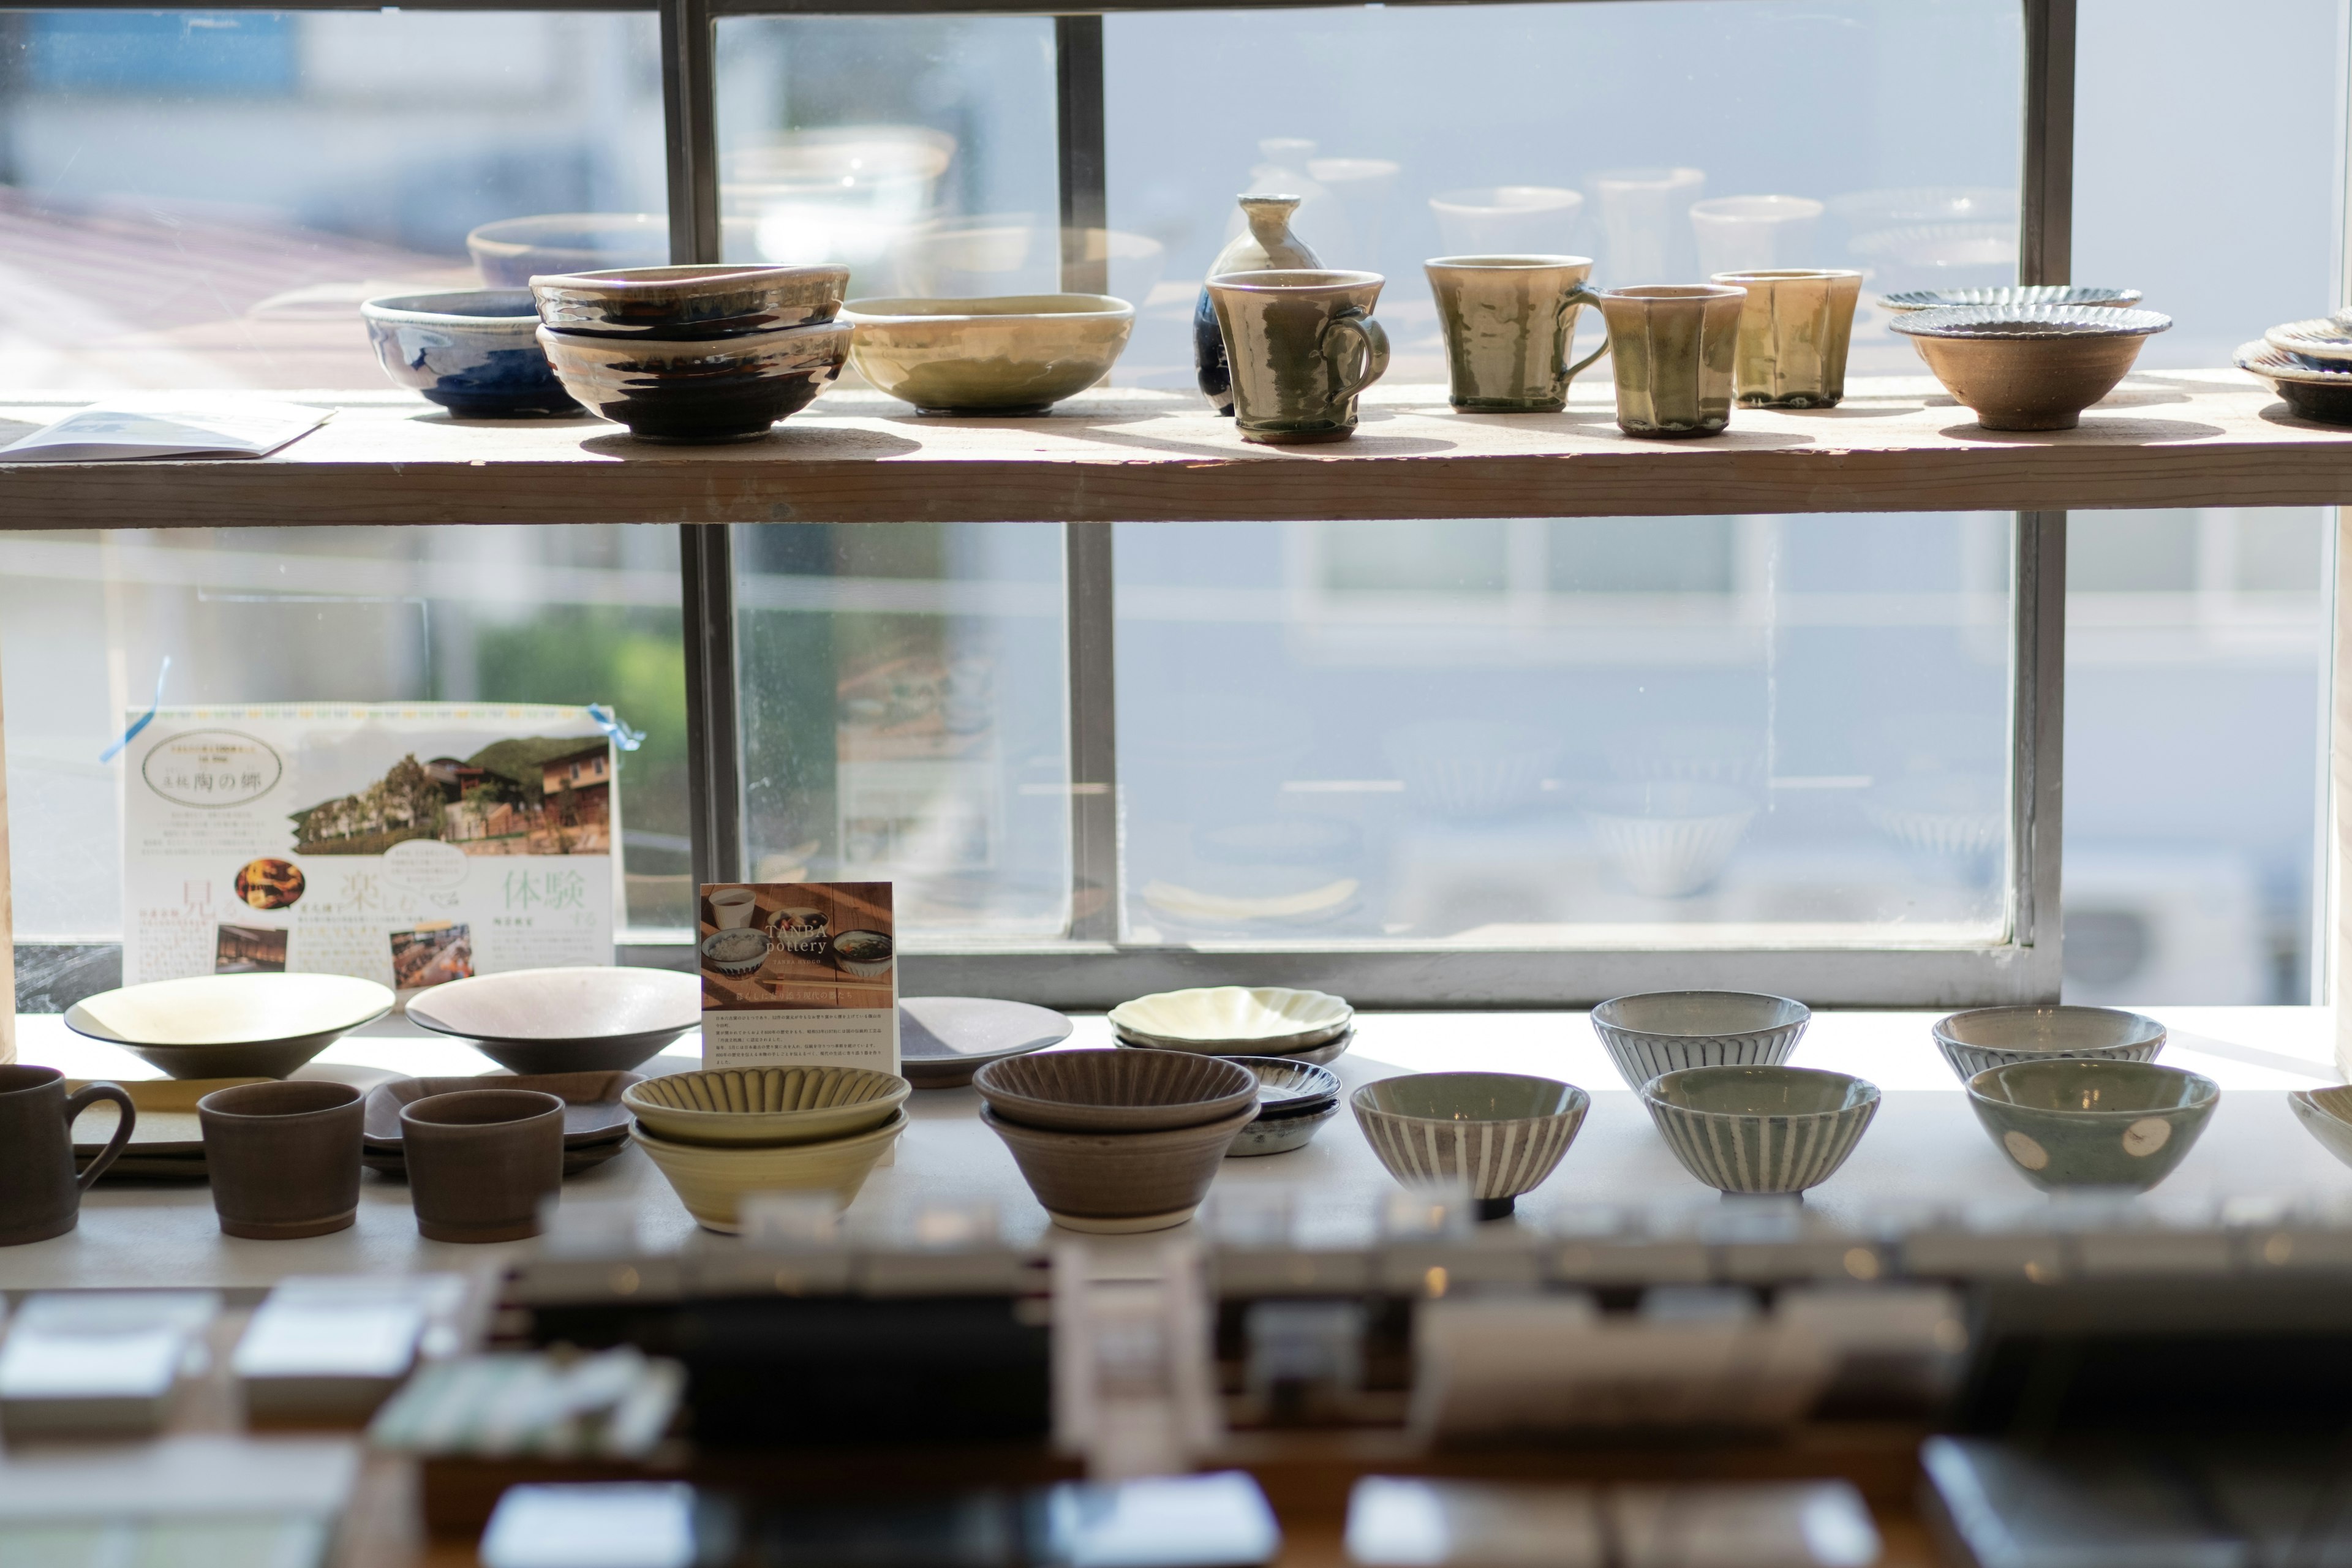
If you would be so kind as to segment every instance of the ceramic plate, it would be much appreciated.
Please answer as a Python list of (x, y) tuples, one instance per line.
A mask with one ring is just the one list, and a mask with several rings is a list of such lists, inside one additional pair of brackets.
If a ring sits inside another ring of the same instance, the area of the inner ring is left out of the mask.
[(493, 1075), (395, 1079), (369, 1092), (365, 1103), (363, 1163), (374, 1169), (394, 1174), (405, 1173), (399, 1113), (403, 1106), (431, 1095), (477, 1089), (513, 1089), (552, 1093), (565, 1100), (564, 1174), (571, 1175), (613, 1158), (625, 1148), (631, 1118), (619, 1099), (623, 1090), (643, 1079), (625, 1070), (520, 1076)]
[(1028, 1004), (972, 997), (916, 997), (900, 1001), (900, 1073), (918, 1089), (949, 1088), (968, 1084), (974, 1070), (989, 1062), (1048, 1047), (1069, 1038), (1075, 1026), (1061, 1013)]
[(2263, 336), (2268, 345), (2303, 362), (2326, 369), (2352, 371), (2352, 326), (2331, 317), (2287, 323), (2269, 329)]
[(1910, 290), (1882, 296), (1878, 304), (1888, 310), (1904, 312), (1937, 308), (2056, 306), (2115, 309), (2137, 305), (2144, 296), (2137, 289), (2056, 285), (2039, 285), (1946, 289)]
[(1328, 1042), (1349, 1027), (1353, 1011), (1343, 999), (1322, 992), (1275, 987), (1219, 986), (1187, 989), (1149, 995), (1115, 1006), (1108, 1016), (1118, 1034), (1129, 1042), (1150, 1047), (1223, 1054), (1280, 1055)]
[(2241, 344), (2232, 359), (2235, 366), (2273, 383), (2284, 381), (2329, 386), (2352, 386), (2352, 363), (2330, 365), (2288, 351), (2267, 339)]
[(1339, 1077), (1325, 1067), (1288, 1058), (1229, 1058), (1258, 1077), (1261, 1115), (1281, 1115), (1298, 1112), (1322, 1102), (1335, 1100), (1340, 1086)]

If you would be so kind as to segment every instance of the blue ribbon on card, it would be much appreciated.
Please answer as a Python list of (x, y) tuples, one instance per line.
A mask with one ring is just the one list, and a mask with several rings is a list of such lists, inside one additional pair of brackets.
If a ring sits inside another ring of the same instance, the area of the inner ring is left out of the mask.
[(625, 752), (635, 752), (646, 738), (645, 732), (632, 729), (620, 720), (613, 709), (604, 704), (588, 704), (586, 712), (610, 738), (618, 749)]
[(120, 738), (101, 752), (100, 761), (103, 763), (110, 762), (125, 749), (154, 719), (161, 705), (166, 677), (172, 662), (170, 655), (162, 658), (156, 680), (153, 699), (148, 710), (133, 721)]

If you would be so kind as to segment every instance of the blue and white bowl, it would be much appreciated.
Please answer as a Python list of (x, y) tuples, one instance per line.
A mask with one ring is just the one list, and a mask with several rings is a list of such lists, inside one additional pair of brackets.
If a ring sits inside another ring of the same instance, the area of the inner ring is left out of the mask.
[(1656, 1128), (1685, 1168), (1699, 1181), (1723, 1193), (1794, 1194), (1828, 1181), (1850, 1155), (1874, 1116), (1882, 1097), (1876, 1085), (1844, 1074), (1780, 1066), (1699, 1067), (1664, 1074), (1643, 1086), (1642, 1099)]
[(378, 298), (360, 307), (380, 363), (392, 380), (464, 417), (575, 416), (584, 411), (561, 384), (536, 336), (541, 321), (529, 289), (495, 289)]
[(1769, 994), (1724, 991), (1671, 991), (1615, 997), (1595, 1005), (1590, 1016), (1594, 1029), (1629, 1088), (1637, 1089), (1664, 1073), (1700, 1067), (1733, 1065), (1779, 1066), (1791, 1055), (1810, 1022), (1810, 1008), (1791, 999)]

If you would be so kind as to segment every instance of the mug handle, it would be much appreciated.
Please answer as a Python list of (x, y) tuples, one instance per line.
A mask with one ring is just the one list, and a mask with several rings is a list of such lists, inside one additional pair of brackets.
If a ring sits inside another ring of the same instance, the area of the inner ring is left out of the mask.
[[(1584, 284), (1579, 283), (1571, 287), (1563, 298), (1559, 308), (1559, 317), (1564, 321), (1577, 306), (1591, 304), (1599, 316), (1599, 294)], [(1602, 343), (1582, 360), (1563, 366), (1560, 373), (1563, 381), (1571, 380), (1610, 352), (1611, 345), (1604, 326), (1604, 334)], [(1572, 336), (1563, 333), (1563, 349), (1572, 341)]]
[(65, 1110), (69, 1139), (72, 1122), (91, 1104), (100, 1100), (111, 1100), (121, 1110), (117, 1130), (111, 1140), (77, 1179), (77, 1189), (86, 1191), (119, 1157), (136, 1126), (136, 1109), (127, 1092), (114, 1082), (90, 1082), (67, 1098)]
[(1360, 308), (1351, 306), (1327, 324), (1318, 340), (1318, 348), (1328, 361), (1337, 361), (1331, 339), (1343, 331), (1360, 340), (1361, 371), (1360, 377), (1350, 378), (1332, 395), (1335, 402), (1354, 396), (1381, 378), (1390, 363), (1390, 342), (1381, 325)]

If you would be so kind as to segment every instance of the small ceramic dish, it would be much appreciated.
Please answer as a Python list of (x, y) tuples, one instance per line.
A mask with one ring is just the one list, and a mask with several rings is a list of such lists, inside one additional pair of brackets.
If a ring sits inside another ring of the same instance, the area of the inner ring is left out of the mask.
[(1258, 1080), (1258, 1099), (1262, 1116), (1293, 1112), (1335, 1100), (1341, 1086), (1339, 1077), (1327, 1068), (1289, 1058), (1264, 1057), (1223, 1058), (1253, 1073)]
[(1783, 1064), (1793, 1051), (1810, 1022), (1810, 1009), (1792, 999), (1762, 994), (1720, 991), (1678, 991), (1631, 994), (1603, 1001), (1590, 1015), (1591, 1025), (1628, 1087), (1636, 1090), (1663, 1073), (1702, 1066)]
[(749, 333), (725, 339), (599, 338), (538, 328), (537, 338), (567, 390), (592, 413), (625, 426), (639, 439), (660, 443), (707, 444), (763, 439), (777, 422), (803, 409), (835, 380), (845, 359), (851, 332), (846, 323), (833, 321)]
[(851, 274), (845, 266), (703, 266), (627, 267), (532, 278), (530, 285), (540, 319), (553, 331), (601, 338), (720, 339), (833, 321), (839, 310)]
[(1572, 1085), (1533, 1076), (1482, 1072), (1444, 1072), (1398, 1076), (1359, 1088), (1349, 1100), (1356, 1120), (1376, 1156), (1395, 1179), (1409, 1187), (1463, 1182), (1469, 1184), (1479, 1219), (1496, 1219), (1512, 1212), (1517, 1197), (1535, 1189), (1553, 1173), (1579, 1131), (1591, 1102), (1586, 1091)]
[(622, 1103), (645, 1129), (669, 1142), (699, 1145), (771, 1146), (811, 1142), (850, 1136), (875, 1128), (897, 1113), (912, 1090), (904, 1078), (865, 1068), (800, 1066), (710, 1069), (659, 1076), (631, 1084), (621, 1095)]
[(584, 966), (510, 971), (447, 983), (412, 997), (405, 1008), (406, 1018), (425, 1029), (466, 1039), (501, 1066), (516, 1073), (539, 1074), (624, 1070), (639, 1065), (701, 1023), (701, 986), (692, 973), (627, 966)]
[(2075, 428), (2083, 410), (2103, 399), (2131, 369), (2147, 337), (2169, 330), (2171, 318), (2158, 313), (2126, 309), (2031, 306), (2019, 308), (1937, 309), (1896, 316), (1890, 330), (1912, 338), (1933, 373), (1954, 398), (1975, 413), (1982, 428), (2012, 431), (2051, 431)]
[[(2290, 1090), (2289, 1103), (2302, 1125), (2342, 1163), (2352, 1166), (2352, 1085), (2341, 1085), (2315, 1089)], [(143, 1131), (148, 1112), (142, 1108), (139, 1127)], [(131, 1091), (136, 1099), (136, 1086), (125, 1085)], [(81, 1154), (81, 1146), (77, 1144), (77, 1156)]]
[(1353, 1011), (1343, 999), (1322, 992), (1275, 987), (1216, 986), (1153, 994), (1124, 1003), (1109, 1010), (1108, 1019), (1119, 1036), (1137, 1046), (1213, 1054), (1287, 1055), (1336, 1039), (1349, 1028)]
[(462, 417), (578, 416), (584, 412), (562, 384), (535, 337), (538, 321), (528, 289), (485, 289), (383, 297), (364, 302), (360, 309), (380, 364), (394, 384), (410, 388)]
[(1094, 1049), (1029, 1054), (991, 1063), (975, 1072), (972, 1085), (1001, 1119), (1027, 1126), (1079, 1131), (1140, 1132), (1191, 1126), (1228, 1118), (1240, 1110), (1257, 1107), (1261, 1083), (1248, 1068), (1223, 1058), (1190, 1053)]
[(700, 950), (703, 962), (721, 974), (739, 977), (753, 973), (766, 963), (773, 942), (764, 931), (748, 927), (719, 931), (702, 940)]
[(205, 975), (142, 984), (91, 995), (68, 1008), (64, 1022), (78, 1034), (121, 1046), (173, 1078), (286, 1078), (344, 1035), (390, 1013), (396, 999), (394, 991), (373, 981), (328, 973), (253, 973)]
[(894, 961), (894, 942), (889, 934), (866, 930), (854, 930), (839, 933), (832, 939), (831, 945), (835, 961), (843, 973), (857, 978), (880, 978), (889, 973)]
[(1339, 1106), (1335, 1099), (1304, 1110), (1278, 1115), (1263, 1112), (1237, 1131), (1226, 1152), (1225, 1158), (1255, 1157), (1286, 1152), (1307, 1145), (1325, 1124), (1339, 1113)]
[(810, 1142), (755, 1146), (688, 1144), (660, 1138), (639, 1125), (630, 1137), (651, 1159), (701, 1227), (726, 1235), (740, 1232), (740, 1202), (746, 1194), (776, 1192), (830, 1192), (839, 1208), (850, 1205), (871, 1171), (907, 1127), (907, 1118), (901, 1110), (881, 1125), (849, 1136)]
[(2264, 333), (2264, 341), (2272, 347), (2321, 368), (2352, 371), (2352, 326), (2333, 317), (2305, 320), (2273, 327)]
[(1907, 312), (1933, 309), (1969, 308), (2069, 307), (2101, 309), (2126, 309), (2138, 305), (2144, 297), (2138, 289), (2065, 285), (2033, 285), (1900, 291), (1879, 298), (1880, 307), (1893, 312)]
[(1211, 1185), (1236, 1135), (1257, 1116), (1252, 1103), (1216, 1121), (1156, 1131), (1087, 1132), (1030, 1127), (1008, 1121), (984, 1105), (980, 1119), (1004, 1142), (1034, 1196), (1057, 1225), (1085, 1233), (1124, 1234), (1166, 1229), (1190, 1219)]
[(572, 214), (534, 215), (501, 219), (478, 226), (467, 235), (467, 247), (485, 282), (492, 288), (527, 289), (533, 277), (599, 268), (658, 266), (667, 260), (670, 247), (667, 214)]
[(2316, 423), (2342, 426), (2352, 425), (2352, 368), (2330, 369), (2281, 350), (2263, 340), (2241, 345), (2232, 359), (2236, 367), (2261, 379), (2287, 404), (2292, 414)]
[(2197, 1142), (2221, 1095), (2211, 1079), (2179, 1068), (2137, 1061), (2060, 1059), (2021, 1062), (1990, 1068), (1968, 1081), (1970, 1108), (2014, 1167), (2037, 1187), (2105, 1186), (2146, 1189), (2162, 1182)]
[(919, 1089), (953, 1088), (969, 1083), (978, 1068), (991, 1061), (1025, 1054), (1061, 1043), (1075, 1030), (1071, 1020), (1057, 1012), (1024, 1003), (967, 997), (918, 997), (900, 1000), (900, 1072)]
[(1134, 310), (1129, 302), (1099, 294), (1053, 294), (972, 299), (864, 299), (849, 301), (842, 316), (856, 328), (849, 356), (861, 375), (879, 390), (914, 405), (920, 415), (1006, 417), (1043, 415), (1052, 405), (1099, 383), (1123, 351), (1132, 329)]
[(1963, 1085), (1985, 1070), (2016, 1062), (2054, 1059), (2106, 1059), (2145, 1062), (2156, 1060), (2168, 1038), (2165, 1027), (2151, 1017), (2122, 1010), (2076, 1005), (2013, 1005), (1971, 1009), (1940, 1019), (1933, 1027), (1933, 1038), (1944, 1058)]
[(396, 1079), (370, 1089), (363, 1102), (362, 1163), (388, 1175), (404, 1176), (405, 1163), (400, 1111), (404, 1106), (432, 1096), (482, 1089), (519, 1089), (551, 1094), (563, 1101), (563, 1173), (568, 1177), (608, 1161), (625, 1150), (630, 1117), (620, 1098), (627, 1088), (642, 1080), (638, 1074), (624, 1070), (584, 1070), (514, 1076), (443, 1077)]
[(1782, 1066), (1719, 1066), (1689, 1068), (1661, 1075), (1640, 1090), (1645, 1110), (1680, 1163), (1700, 1182), (1721, 1192), (1742, 1194), (1799, 1194), (1827, 1181), (1848, 1158), (1874, 1118), (1882, 1098), (1876, 1085), (1844, 1074)]

